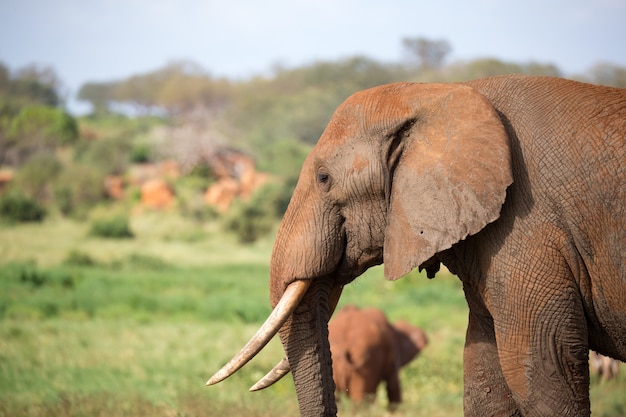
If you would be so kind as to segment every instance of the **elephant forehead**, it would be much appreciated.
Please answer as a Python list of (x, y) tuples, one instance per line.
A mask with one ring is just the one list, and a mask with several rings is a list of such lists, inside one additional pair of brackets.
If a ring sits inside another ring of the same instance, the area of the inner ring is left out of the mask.
[(338, 146), (346, 142), (348, 139), (357, 135), (358, 129), (356, 118), (345, 118), (347, 117), (338, 118), (336, 115), (329, 123), (317, 144), (318, 151), (319, 153), (328, 152), (332, 152), (334, 147)]
[(352, 170), (358, 172), (362, 171), (364, 169), (370, 165), (369, 160), (362, 155), (360, 154), (355, 154), (353, 158), (352, 165)]

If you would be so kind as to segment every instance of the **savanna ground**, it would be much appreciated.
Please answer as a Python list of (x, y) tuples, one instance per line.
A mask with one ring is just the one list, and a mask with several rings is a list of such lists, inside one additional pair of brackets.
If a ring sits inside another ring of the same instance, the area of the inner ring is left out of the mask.
[[(272, 237), (248, 246), (237, 245), (236, 239), (200, 224), (168, 214), (149, 213), (131, 220), (135, 238), (116, 240), (89, 237), (86, 225), (66, 220), (53, 220), (34, 225), (0, 225), (0, 416), (254, 416), (292, 416), (298, 414), (294, 388), (290, 376), (265, 391), (249, 393), (247, 389), (284, 355), (277, 339), (236, 375), (213, 387), (204, 387), (204, 382), (243, 345), (268, 315), (268, 268)], [(396, 282), (386, 282), (380, 268), (374, 268), (345, 289), (341, 305), (349, 303), (384, 308), (391, 320), (406, 318), (425, 329), (431, 342), (421, 356), (401, 372), (405, 401), (393, 416), (462, 416), (462, 351), (468, 312), (458, 279), (441, 272), (433, 281), (415, 272)], [(626, 376), (623, 370), (618, 378), (601, 384), (594, 376), (591, 386), (593, 416), (626, 416)], [(375, 406), (358, 411), (346, 402), (340, 402), (340, 414), (367, 416), (388, 415), (382, 386)]]

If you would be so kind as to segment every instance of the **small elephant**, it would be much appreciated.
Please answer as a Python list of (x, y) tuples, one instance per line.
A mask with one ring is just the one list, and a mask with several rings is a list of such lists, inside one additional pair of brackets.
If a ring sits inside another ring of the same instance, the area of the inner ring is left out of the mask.
[(599, 376), (602, 381), (607, 381), (617, 376), (619, 372), (619, 368), (620, 362), (614, 359), (596, 352), (592, 351), (590, 354), (590, 367), (591, 373)]
[(350, 305), (341, 309), (329, 323), (329, 337), (332, 360), (333, 377), (337, 393), (345, 393), (353, 402), (373, 401), (379, 384), (385, 382), (390, 406), (401, 402), (401, 391), (398, 371), (417, 356), (428, 343), (427, 336), (423, 330), (404, 321), (400, 321), (392, 325), (381, 310), (370, 308), (363, 309)]

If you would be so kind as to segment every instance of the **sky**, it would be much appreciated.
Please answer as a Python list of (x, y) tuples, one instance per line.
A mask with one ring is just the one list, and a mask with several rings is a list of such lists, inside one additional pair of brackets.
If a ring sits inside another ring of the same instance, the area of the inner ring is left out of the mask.
[(489, 57), (520, 63), (532, 61), (555, 64), (566, 76), (583, 73), (596, 63), (604, 61), (626, 67), (626, 0), (330, 0), (0, 0), (0, 61), (13, 70), (32, 64), (52, 67), (60, 77), (70, 99), (84, 83), (119, 80), (158, 69), (173, 61), (188, 60), (195, 62), (213, 76), (243, 79), (256, 75), (269, 74), (275, 66), (294, 67), (322, 60), (332, 60), (361, 55), (384, 62), (396, 62), (403, 59), (402, 38), (445, 39), (453, 47), (447, 62)]

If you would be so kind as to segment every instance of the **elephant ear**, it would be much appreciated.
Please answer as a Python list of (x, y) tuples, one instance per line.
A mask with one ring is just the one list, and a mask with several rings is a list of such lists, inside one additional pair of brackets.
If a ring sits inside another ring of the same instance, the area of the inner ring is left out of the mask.
[(471, 235), (475, 234), (498, 217), (506, 196), (506, 189), (512, 182), (509, 140), (502, 122), (490, 102), (481, 94), (470, 87), (456, 84), (404, 84), (398, 93), (389, 95), (385, 100), (385, 106), (393, 106), (392, 114), (399, 116), (387, 133), (390, 148), (389, 155), (388, 213), (384, 245), (384, 262), (385, 276), (392, 280), (398, 279), (435, 255)]

